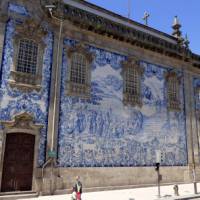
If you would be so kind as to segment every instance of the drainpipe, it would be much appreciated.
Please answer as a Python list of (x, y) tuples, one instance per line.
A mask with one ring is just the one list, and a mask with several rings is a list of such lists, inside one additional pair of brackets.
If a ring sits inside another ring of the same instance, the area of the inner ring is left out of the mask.
[(52, 158), (50, 158), (43, 164), (42, 169), (42, 188), (40, 189), (43, 189), (39, 192), (43, 191), (44, 179), (44, 170), (47, 165), (51, 162)]
[[(60, 68), (59, 67), (59, 63), (60, 51), (61, 38), (63, 27), (63, 22), (64, 21), (61, 16), (61, 19), (60, 19), (54, 16), (53, 15), (52, 11), (54, 7), (49, 7), (48, 5), (46, 6), (49, 10), (49, 11), (51, 18), (57, 20), (60, 24), (59, 34), (58, 41), (57, 51), (56, 64), (56, 69)], [(56, 70), (55, 77), (55, 93), (54, 98), (53, 113), (57, 112), (56, 111), (56, 104), (58, 99), (57, 98), (57, 94), (56, 96), (57, 91), (58, 79), (58, 70)], [(51, 146), (50, 150), (53, 151), (54, 151), (54, 144), (55, 128), (55, 115), (53, 115), (53, 122), (52, 127), (53, 133), (52, 135)]]
[[(52, 136), (51, 141), (50, 152), (54, 152), (54, 147), (55, 129), (56, 118), (55, 115), (56, 111), (56, 107), (58, 99), (56, 93), (57, 95), (57, 88), (59, 81), (58, 77), (59, 75), (58, 71), (59, 65), (60, 50), (61, 42), (61, 37), (63, 29), (63, 23), (64, 19), (62, 17), (60, 18), (53, 16), (53, 12), (52, 12), (55, 7), (54, 5), (46, 5), (45, 7), (47, 8), (52, 19), (58, 20), (60, 28), (59, 29), (59, 33), (57, 49), (56, 65), (55, 76), (55, 92), (53, 106), (53, 112), (52, 129)], [(44, 182), (44, 169), (50, 162), (51, 166), (50, 183), (50, 192), (52, 196), (54, 192), (54, 186), (53, 188), (54, 180), (54, 166), (56, 165), (56, 161), (54, 156), (52, 157), (50, 157), (43, 166), (42, 169), (42, 179)], [(60, 3), (59, 1), (59, 5), (60, 7)]]
[[(57, 91), (58, 87), (57, 89), (59, 79), (58, 78), (59, 59), (60, 55), (60, 48), (61, 38), (63, 27), (63, 19), (59, 19), (53, 16), (51, 12), (51, 17), (54, 19), (58, 20), (60, 23), (60, 27), (58, 40), (57, 55), (56, 62), (57, 64), (55, 76), (55, 93), (54, 97), (53, 114), (53, 119), (52, 130), (53, 132), (51, 142), (51, 151), (54, 151), (54, 146), (55, 130), (55, 119), (56, 121), (55, 117), (57, 101), (58, 100), (57, 97)], [(51, 195), (53, 195), (54, 191), (53, 192), (54, 188), (53, 186), (54, 180), (53, 170), (55, 163), (56, 165), (55, 159), (54, 157), (51, 162)]]

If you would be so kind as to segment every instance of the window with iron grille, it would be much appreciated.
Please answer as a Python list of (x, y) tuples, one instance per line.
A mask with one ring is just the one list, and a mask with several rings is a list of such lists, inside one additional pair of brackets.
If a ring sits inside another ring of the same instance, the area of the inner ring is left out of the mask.
[(36, 74), (37, 63), (38, 49), (38, 44), (31, 40), (25, 39), (21, 39), (19, 43), (19, 47), (18, 54), (17, 64), (16, 71), (26, 73), (32, 74)]
[(124, 81), (123, 94), (123, 101), (125, 105), (140, 106), (142, 105), (141, 94), (141, 77), (143, 73), (143, 69), (141, 68), (138, 60), (134, 58), (129, 58), (128, 61), (124, 61), (123, 64), (123, 77)]
[(43, 58), (46, 46), (47, 45), (44, 39), (48, 33), (44, 27), (42, 27), (40, 22), (38, 22), (31, 18), (32, 19), (25, 19), (22, 23), (16, 24), (15, 29), (15, 33), (13, 37), (13, 50), (14, 48), (13, 57), (13, 64), (10, 73), (9, 83), (11, 87), (17, 89), (21, 91), (35, 91), (39, 92), (42, 87), (41, 83), (42, 83), (43, 62)]
[(125, 73), (125, 92), (131, 95), (138, 95), (139, 93), (138, 88), (139, 90), (139, 85), (138, 87), (139, 81), (139, 75), (137, 71), (133, 68), (129, 68)]
[(170, 77), (167, 78), (167, 88), (168, 92), (167, 90), (168, 96), (168, 108), (171, 110), (180, 110), (180, 94), (179, 96), (180, 86), (179, 81), (177, 75), (175, 73), (171, 73), (173, 74), (168, 76)]
[(90, 67), (93, 57), (92, 59), (92, 54), (86, 49), (84, 45), (79, 44), (74, 47), (69, 48), (67, 52), (68, 52), (68, 61), (69, 66), (68, 70), (67, 79), (66, 91), (67, 95), (72, 96), (81, 97), (79, 98), (89, 99), (91, 94), (91, 71)]
[(86, 84), (86, 72), (87, 62), (85, 56), (79, 53), (75, 53), (72, 55), (71, 68), (71, 72), (70, 81), (74, 83), (81, 84)]
[(171, 101), (177, 101), (178, 99), (178, 84), (176, 80), (175, 81), (175, 77), (171, 77), (173, 78), (170, 78), (170, 82), (168, 83), (169, 85), (169, 97)]

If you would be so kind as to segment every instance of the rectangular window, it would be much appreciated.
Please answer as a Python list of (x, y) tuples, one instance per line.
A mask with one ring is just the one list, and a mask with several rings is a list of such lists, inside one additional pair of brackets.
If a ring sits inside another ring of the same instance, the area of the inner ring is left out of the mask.
[(142, 106), (141, 89), (141, 78), (144, 71), (142, 67), (140, 66), (139, 61), (133, 58), (131, 58), (127, 61), (123, 62), (123, 77), (124, 81), (123, 92), (123, 101), (125, 105), (137, 106), (141, 107)]
[(128, 68), (130, 69), (127, 69), (126, 74), (126, 78), (125, 76), (126, 81), (125, 86), (125, 92), (131, 95), (138, 95), (138, 85), (139, 81), (138, 74), (136, 70), (132, 69)]
[(176, 80), (173, 78), (172, 77), (169, 83), (169, 97), (171, 101), (176, 101), (178, 99), (177, 96), (177, 92), (178, 90)]
[(84, 56), (80, 54), (76, 53), (74, 53), (74, 55), (72, 57), (71, 72), (70, 81), (75, 83), (84, 84), (86, 83), (86, 60)]
[(36, 74), (37, 61), (38, 51), (38, 46), (34, 41), (25, 39), (21, 39), (23, 40), (20, 40), (19, 49), (18, 55), (17, 66), (16, 70), (19, 72), (29, 73), (32, 74)]
[(179, 97), (180, 99), (179, 90), (180, 92), (179, 85), (179, 81), (177, 76), (175, 75), (171, 76), (169, 76), (167, 80), (168, 100), (168, 108), (172, 110), (180, 110), (180, 101)]
[(69, 65), (67, 79), (67, 88), (66, 86), (67, 95), (72, 96), (81, 97), (79, 98), (89, 99), (91, 94), (91, 73), (90, 66), (93, 58), (91, 53), (81, 45), (78, 45), (78, 46), (70, 48), (68, 51)]

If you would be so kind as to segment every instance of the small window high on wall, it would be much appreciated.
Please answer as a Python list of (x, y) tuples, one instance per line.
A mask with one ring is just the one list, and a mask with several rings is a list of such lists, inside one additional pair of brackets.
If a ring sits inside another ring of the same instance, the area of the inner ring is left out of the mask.
[(91, 88), (91, 65), (93, 58), (93, 56), (83, 44), (79, 44), (71, 48), (65, 47), (69, 49), (67, 51), (68, 63), (67, 80), (66, 87), (66, 94), (70, 96), (74, 96), (82, 98), (90, 98)]
[(11, 87), (24, 91), (34, 91), (32, 90), (40, 91), (42, 87), (41, 85), (42, 79), (43, 60), (44, 52), (46, 45), (43, 39), (47, 35), (47, 31), (42, 27), (40, 23), (39, 23), (33, 19), (27, 19), (21, 24), (16, 24), (16, 28), (13, 43), (14, 51), (13, 64), (10, 75), (9, 83)]
[(87, 61), (84, 55), (83, 55), (79, 53), (74, 53), (72, 56), (71, 66), (71, 70), (70, 81), (74, 83), (81, 84), (85, 84), (86, 82), (87, 76), (86, 78), (87, 68)]
[(125, 89), (124, 87), (125, 93), (135, 96), (138, 96), (140, 93), (140, 89), (139, 91), (140, 87), (139, 85), (140, 83), (140, 76), (138, 72), (135, 68), (129, 68), (124, 72), (125, 74)]
[(140, 106), (142, 105), (141, 90), (141, 78), (143, 74), (144, 70), (140, 66), (139, 62), (136, 58), (132, 57), (122, 63), (123, 71), (123, 101), (125, 105)]
[(37, 65), (38, 47), (37, 43), (34, 42), (34, 41), (26, 39), (21, 39), (20, 41), (18, 53), (17, 67), (17, 71), (20, 72), (28, 73), (32, 74), (36, 74)]
[(168, 109), (171, 110), (179, 111), (180, 109), (180, 79), (175, 72), (170, 72), (166, 75), (167, 95), (167, 101)]

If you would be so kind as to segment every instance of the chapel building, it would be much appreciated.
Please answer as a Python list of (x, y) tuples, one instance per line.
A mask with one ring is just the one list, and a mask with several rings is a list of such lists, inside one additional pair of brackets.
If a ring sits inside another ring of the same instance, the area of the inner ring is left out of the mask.
[(44, 194), (50, 194), (65, 189), (71, 189), (75, 176), (80, 175), (85, 190), (98, 188), (103, 189), (130, 187), (134, 185), (148, 185), (157, 184), (157, 174), (155, 170), (155, 163), (160, 163), (161, 184), (177, 182), (187, 183), (192, 181), (195, 174), (196, 180), (200, 180), (200, 151), (199, 147), (200, 123), (200, 55), (194, 54), (190, 48), (188, 39), (183, 37), (181, 33), (181, 24), (176, 16), (172, 28), (172, 35), (167, 34), (119, 15), (107, 10), (82, 0), (1, 0), (0, 5), (0, 192), (32, 191)]

